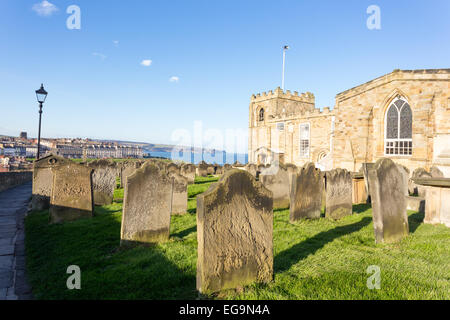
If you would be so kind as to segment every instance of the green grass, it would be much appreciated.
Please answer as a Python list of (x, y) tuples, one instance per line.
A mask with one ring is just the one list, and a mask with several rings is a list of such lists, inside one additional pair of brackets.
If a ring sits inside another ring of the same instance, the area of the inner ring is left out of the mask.
[[(355, 214), (336, 221), (325, 219), (289, 223), (289, 210), (274, 210), (274, 281), (268, 284), (254, 284), (238, 290), (228, 290), (219, 295), (200, 298), (241, 299), (450, 299), (450, 229), (442, 225), (435, 226), (422, 224), (423, 214), (409, 212), (410, 236), (399, 243), (391, 245), (375, 245), (370, 206), (358, 205), (354, 208)], [(37, 212), (26, 216), (26, 242), (28, 275), (36, 298), (41, 299), (195, 299), (199, 297), (195, 287), (197, 249), (196, 218), (195, 214), (196, 204), (195, 195), (207, 189), (217, 178), (198, 179), (194, 185), (189, 186), (188, 214), (181, 216), (172, 216), (171, 237), (168, 242), (152, 246), (140, 246), (125, 250), (119, 248), (122, 203), (96, 208), (95, 217), (61, 225), (48, 225), (48, 211)], [(68, 290), (66, 286), (67, 277), (66, 270), (69, 265), (78, 265), (81, 269), (82, 290)], [(366, 270), (369, 265), (378, 265), (381, 269), (381, 290), (369, 290), (366, 285), (367, 277)]]

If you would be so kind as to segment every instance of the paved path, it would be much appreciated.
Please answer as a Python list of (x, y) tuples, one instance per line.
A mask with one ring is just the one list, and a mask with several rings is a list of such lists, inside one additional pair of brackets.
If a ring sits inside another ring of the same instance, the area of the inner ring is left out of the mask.
[(24, 218), (27, 213), (28, 203), (31, 196), (31, 182), (5, 191), (0, 193), (0, 300), (13, 300), (32, 299), (31, 289), (27, 281), (25, 273)]

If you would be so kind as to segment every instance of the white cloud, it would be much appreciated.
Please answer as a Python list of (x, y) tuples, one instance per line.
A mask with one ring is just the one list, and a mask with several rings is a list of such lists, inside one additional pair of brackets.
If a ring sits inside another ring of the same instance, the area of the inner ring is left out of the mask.
[(142, 66), (148, 67), (152, 64), (152, 60), (146, 59), (147, 60), (143, 60), (141, 63)]
[(95, 52), (91, 54), (94, 56), (96, 56), (101, 58), (101, 60), (103, 60), (107, 58), (107, 56), (101, 53)]
[(119, 41), (118, 40), (114, 40), (113, 42), (115, 47), (118, 47), (119, 45)]
[(42, 2), (34, 4), (32, 8), (32, 10), (36, 12), (38, 15), (43, 16), (50, 16), (54, 13), (56, 13), (59, 9), (53, 4), (46, 0), (43, 0)]
[(171, 82), (178, 82), (179, 81), (179, 77), (177, 76), (173, 76), (168, 80)]

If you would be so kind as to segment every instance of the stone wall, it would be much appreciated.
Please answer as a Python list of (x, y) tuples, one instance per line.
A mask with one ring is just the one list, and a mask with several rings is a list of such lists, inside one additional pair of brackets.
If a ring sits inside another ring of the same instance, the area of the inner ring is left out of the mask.
[[(315, 107), (314, 95), (310, 93), (300, 94), (283, 91), (278, 87), (274, 92), (252, 95), (249, 108), (249, 131), (248, 144), (249, 162), (258, 164), (259, 158), (267, 153), (273, 158), (275, 152), (280, 162), (291, 163), (301, 166), (309, 161), (313, 162), (322, 170), (330, 170), (334, 168), (343, 168), (353, 172), (358, 171), (362, 163), (375, 162), (380, 158), (387, 157), (407, 167), (411, 172), (419, 166), (429, 170), (433, 165), (443, 172), (445, 177), (450, 177), (450, 93), (450, 69), (430, 69), (428, 70), (397, 70), (368, 82), (338, 94), (336, 98), (336, 103), (331, 112), (328, 107), (321, 111)], [(385, 117), (386, 111), (396, 97), (400, 97), (408, 102), (412, 111), (412, 155), (385, 155), (384, 141), (385, 131)], [(300, 126), (304, 123), (310, 123), (310, 153), (305, 157), (300, 157)], [(264, 108), (264, 119), (260, 122), (259, 113)]]
[[(335, 132), (333, 147), (333, 166), (345, 168), (351, 171), (358, 171), (363, 162), (374, 162), (383, 157), (388, 157), (396, 162), (405, 166), (412, 172), (416, 167), (423, 167), (429, 169), (434, 163), (444, 172), (450, 173), (450, 147), (448, 143), (450, 136), (450, 69), (440, 70), (396, 70), (391, 73), (336, 95), (336, 104), (334, 110), (336, 115)], [(412, 110), (412, 155), (393, 156), (384, 154), (385, 118), (386, 111), (397, 96), (404, 98), (409, 104)]]
[[(266, 148), (274, 152), (282, 154), (281, 159), (275, 159), (283, 163), (292, 163), (298, 166), (301, 166), (310, 161), (316, 162), (325, 155), (330, 152), (330, 144), (332, 133), (332, 125), (334, 113), (329, 110), (329, 108), (325, 108), (321, 111), (315, 107), (315, 99), (313, 94), (309, 93), (298, 94), (296, 91), (292, 95), (289, 90), (284, 92), (278, 87), (274, 92), (270, 91), (269, 92), (252, 96), (249, 110), (250, 114), (249, 121), (249, 163), (258, 163), (258, 150), (261, 148)], [(310, 150), (308, 155), (300, 156), (300, 124), (310, 124)], [(259, 122), (259, 111), (264, 108), (264, 120)]]
[(30, 171), (24, 171), (22, 172), (0, 172), (0, 192), (4, 191), (10, 188), (23, 184), (32, 180), (32, 172)]

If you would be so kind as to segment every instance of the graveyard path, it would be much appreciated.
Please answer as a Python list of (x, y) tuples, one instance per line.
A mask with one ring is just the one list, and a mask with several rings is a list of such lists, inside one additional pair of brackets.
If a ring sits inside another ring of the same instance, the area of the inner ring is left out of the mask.
[(25, 273), (25, 248), (24, 241), (25, 237), (24, 228), (24, 218), (27, 213), (29, 200), (30, 200), (32, 187), (30, 182), (25, 184), (5, 191), (0, 193), (0, 300), (23, 300), (32, 299), (31, 289), (27, 281)]

